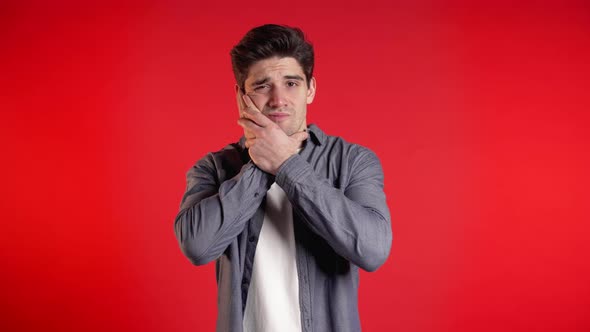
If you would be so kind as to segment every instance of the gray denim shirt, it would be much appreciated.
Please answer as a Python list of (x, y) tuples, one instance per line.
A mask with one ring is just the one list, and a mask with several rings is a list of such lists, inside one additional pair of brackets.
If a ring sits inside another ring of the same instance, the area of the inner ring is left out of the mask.
[(306, 332), (347, 331), (360, 331), (357, 295), (359, 279), (359, 267), (367, 271), (374, 271), (386, 261), (391, 247), (392, 237), (389, 212), (383, 190), (383, 174), (381, 165), (375, 154), (367, 148), (346, 142), (341, 138), (327, 135), (314, 125), (308, 127), (310, 135), (300, 153), (290, 157), (273, 176), (257, 168), (250, 159), (242, 137), (239, 143), (231, 144), (218, 152), (210, 153), (196, 163), (187, 173), (187, 187), (175, 223), (175, 233), (183, 253), (196, 265), (202, 265), (215, 260), (218, 289), (218, 308), (217, 331), (240, 332), (257, 243), (264, 216), (265, 194), (274, 181), (284, 190), (293, 207), (293, 212), (302, 330)]

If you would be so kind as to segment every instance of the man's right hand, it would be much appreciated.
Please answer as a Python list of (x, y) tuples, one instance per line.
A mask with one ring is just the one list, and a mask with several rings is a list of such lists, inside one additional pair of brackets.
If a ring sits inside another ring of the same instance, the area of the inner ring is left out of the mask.
[(243, 127), (246, 138), (246, 146), (249, 150), (249, 155), (256, 166), (266, 172), (275, 175), (284, 161), (297, 152), (302, 143), (308, 136), (308, 132), (298, 132), (289, 136), (275, 123), (267, 117), (258, 109), (249, 96), (239, 93), (238, 96), (242, 97), (242, 101), (237, 103), (241, 106), (246, 106), (240, 110), (241, 116), (237, 123)]
[[(245, 118), (244, 113), (248, 107), (245, 103), (244, 98), (243, 99), (244, 94), (242, 92), (241, 88), (238, 87), (238, 90), (236, 94), (237, 104), (239, 112), (240, 118)], [(255, 138), (255, 137), (254, 133), (247, 128), (244, 128), (244, 135), (246, 139), (247, 140)]]

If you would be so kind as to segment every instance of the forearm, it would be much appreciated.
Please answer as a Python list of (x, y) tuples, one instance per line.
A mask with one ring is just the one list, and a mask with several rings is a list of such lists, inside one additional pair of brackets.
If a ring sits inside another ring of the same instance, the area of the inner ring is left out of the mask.
[(389, 211), (387, 207), (382, 187), (382, 172), (379, 163), (370, 161), (362, 172), (363, 179), (362, 184), (357, 184), (349, 190), (335, 188), (324, 178), (315, 173), (312, 167), (301, 156), (295, 155), (287, 160), (280, 168), (275, 181), (284, 189), (293, 205), (296, 212), (311, 230), (323, 238), (340, 255), (356, 265), (368, 271), (373, 271), (385, 262), (389, 253), (392, 238)]
[(193, 182), (185, 195), (180, 211), (175, 220), (175, 233), (183, 252), (194, 264), (199, 265), (205, 264), (218, 258), (232, 241), (242, 232), (247, 222), (259, 207), (272, 181), (270, 176), (257, 168), (252, 162), (244, 165), (237, 175), (221, 184), (218, 188), (210, 188), (210, 174), (197, 170), (191, 170), (187, 176)]

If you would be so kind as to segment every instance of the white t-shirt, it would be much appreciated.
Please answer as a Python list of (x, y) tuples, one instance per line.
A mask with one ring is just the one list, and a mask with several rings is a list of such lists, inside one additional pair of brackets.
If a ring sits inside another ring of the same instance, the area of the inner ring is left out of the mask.
[(255, 253), (252, 275), (249, 287), (243, 322), (244, 332), (263, 332), (270, 331), (301, 332), (301, 321), (299, 301), (299, 291), (297, 269), (295, 257), (295, 244), (293, 226), (292, 207), (284, 191), (274, 182), (267, 193), (264, 218)]

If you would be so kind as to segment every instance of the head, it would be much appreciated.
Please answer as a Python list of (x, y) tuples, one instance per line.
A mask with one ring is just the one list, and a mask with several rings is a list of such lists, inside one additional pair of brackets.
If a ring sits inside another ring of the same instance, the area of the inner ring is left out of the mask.
[(289, 135), (306, 128), (306, 114), (307, 104), (311, 103), (315, 95), (316, 82), (313, 77), (314, 57), (313, 47), (305, 38), (303, 33), (300, 29), (277, 25), (269, 25), (257, 27), (249, 31), (231, 51), (232, 66), (236, 80), (236, 93), (247, 94), (258, 108), (268, 117), (275, 122)]

